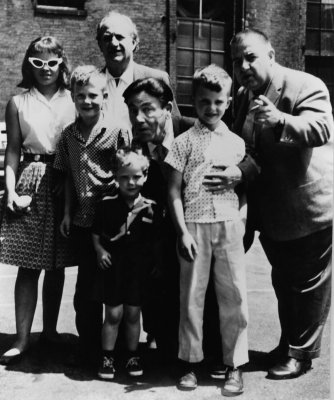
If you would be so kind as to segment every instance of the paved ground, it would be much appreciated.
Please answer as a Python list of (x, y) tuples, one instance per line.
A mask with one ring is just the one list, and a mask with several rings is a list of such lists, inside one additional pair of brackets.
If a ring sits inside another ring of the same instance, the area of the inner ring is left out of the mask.
[[(149, 370), (143, 378), (137, 381), (130, 381), (122, 374), (113, 382), (104, 382), (97, 379), (93, 371), (73, 367), (64, 362), (76, 340), (72, 302), (73, 291), (76, 277), (76, 268), (67, 269), (66, 282), (58, 329), (67, 340), (69, 345), (60, 349), (51, 350), (43, 349), (37, 342), (41, 326), (41, 304), (39, 303), (33, 327), (32, 341), (33, 345), (29, 354), (16, 365), (5, 367), (0, 365), (0, 400), (94, 400), (189, 400), (211, 400), (222, 399), (221, 390), (221, 382), (209, 380), (203, 372), (198, 390), (192, 392), (180, 392), (175, 387), (176, 373), (174, 369), (162, 369), (157, 365), (154, 355), (149, 357)], [(247, 256), (249, 308), (250, 318), (249, 330), (250, 362), (246, 367), (244, 375), (245, 393), (237, 398), (241, 400), (306, 400), (329, 399), (330, 365), (330, 322), (326, 324), (323, 340), (323, 349), (321, 358), (314, 361), (314, 367), (312, 371), (296, 380), (284, 381), (273, 381), (266, 379), (267, 362), (265, 354), (276, 346), (279, 335), (279, 328), (276, 309), (277, 305), (270, 281), (270, 270), (267, 260), (257, 242)], [(0, 266), (0, 352), (5, 351), (13, 340), (15, 331), (13, 293), (16, 269)]]

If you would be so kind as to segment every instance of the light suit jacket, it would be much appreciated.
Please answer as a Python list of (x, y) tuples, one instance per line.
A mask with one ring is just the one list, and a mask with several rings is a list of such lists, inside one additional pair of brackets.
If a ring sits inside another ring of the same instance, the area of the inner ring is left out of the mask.
[[(273, 78), (266, 96), (285, 114), (285, 126), (279, 130), (256, 125), (253, 138), (243, 138), (252, 150), (251, 162), (246, 163), (244, 167), (240, 166), (247, 181), (248, 172), (255, 163), (260, 166), (261, 172), (255, 182), (256, 191), (252, 193), (256, 198), (251, 201), (252, 206), (257, 208), (260, 230), (274, 240), (280, 241), (297, 239), (332, 225), (333, 175), (333, 139), (334, 129), (332, 111), (327, 88), (321, 80), (307, 73), (286, 68), (276, 64)], [(243, 137), (242, 128), (247, 111), (249, 93), (245, 88), (241, 88), (237, 96), (236, 109), (237, 113), (233, 130)]]

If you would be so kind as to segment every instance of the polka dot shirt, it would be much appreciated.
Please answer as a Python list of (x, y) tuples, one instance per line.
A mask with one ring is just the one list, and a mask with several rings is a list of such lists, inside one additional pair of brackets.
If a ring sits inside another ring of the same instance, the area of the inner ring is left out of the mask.
[(113, 190), (116, 186), (112, 170), (112, 160), (117, 148), (123, 145), (129, 145), (130, 139), (128, 131), (122, 129), (118, 127), (107, 127), (102, 119), (94, 128), (87, 140), (84, 139), (78, 128), (78, 121), (76, 121), (63, 130), (59, 143), (54, 164), (54, 168), (66, 172), (70, 172), (72, 176), (78, 202), (73, 219), (73, 223), (78, 226), (85, 227), (91, 227), (94, 217), (94, 213), (96, 202), (101, 199), (104, 194)]
[(195, 125), (187, 131), (176, 138), (173, 143), (171, 150), (166, 157), (165, 162), (178, 171), (182, 173), (185, 186), (183, 203), (186, 222), (207, 223), (211, 223), (235, 219), (239, 217), (239, 200), (234, 190), (228, 190), (223, 193), (212, 193), (206, 190), (202, 183), (206, 174), (213, 172), (215, 167), (236, 165), (244, 158), (245, 152), (245, 145), (243, 140), (238, 136), (229, 130), (225, 124), (221, 121), (215, 131), (211, 131), (198, 120), (196, 120)]

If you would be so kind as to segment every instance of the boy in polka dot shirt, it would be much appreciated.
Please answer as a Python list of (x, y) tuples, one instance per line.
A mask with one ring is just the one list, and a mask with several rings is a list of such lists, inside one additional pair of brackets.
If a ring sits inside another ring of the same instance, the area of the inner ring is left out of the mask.
[(223, 362), (228, 368), (223, 390), (226, 395), (237, 395), (244, 391), (240, 366), (248, 362), (247, 322), (248, 318), (244, 252), (243, 244), (245, 203), (239, 199), (233, 188), (227, 187), (217, 191), (208, 190), (206, 183), (214, 174), (216, 168), (221, 169), (233, 167), (243, 160), (245, 153), (245, 145), (242, 139), (230, 131), (221, 119), (230, 104), (232, 80), (224, 70), (214, 64), (195, 72), (193, 79), (193, 92), (194, 104), (198, 117), (194, 126), (174, 140), (172, 148), (164, 161), (172, 167), (169, 182), (169, 200), (171, 213), (178, 235), (178, 254), (180, 265), (180, 299), (179, 358), (184, 361), (185, 371), (179, 382), (180, 389), (193, 389), (197, 387), (196, 364), (203, 360), (202, 340), (203, 312), (206, 291), (212, 267), (218, 305), (223, 355)]
[(58, 147), (54, 167), (66, 174), (64, 214), (60, 229), (63, 236), (72, 238), (76, 248), (78, 267), (78, 272), (74, 300), (74, 306), (76, 313), (76, 325), (80, 341), (80, 356), (84, 358), (85, 362), (97, 362), (96, 358), (100, 349), (102, 320), (102, 305), (92, 300), (92, 287), (94, 283), (97, 268), (96, 254), (92, 243), (91, 230), (94, 218), (96, 202), (102, 198), (103, 193), (112, 191), (116, 186), (112, 168), (112, 161), (118, 147), (129, 144), (130, 140), (128, 131), (120, 128), (108, 126), (101, 110), (107, 98), (107, 84), (105, 76), (93, 66), (86, 65), (77, 67), (73, 72), (71, 78), (71, 93), (78, 115), (75, 121), (64, 129)]

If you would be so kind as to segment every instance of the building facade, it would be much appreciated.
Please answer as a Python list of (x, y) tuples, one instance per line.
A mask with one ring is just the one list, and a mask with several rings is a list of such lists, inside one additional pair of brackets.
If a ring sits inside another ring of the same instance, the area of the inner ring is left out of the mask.
[(38, 36), (54, 35), (62, 42), (72, 66), (87, 64), (104, 65), (95, 37), (97, 23), (110, 10), (115, 10), (130, 16), (138, 27), (140, 38), (140, 45), (135, 57), (137, 62), (168, 71), (182, 112), (186, 114), (191, 114), (190, 80), (195, 68), (214, 62), (224, 67), (229, 73), (233, 73), (229, 55), (229, 41), (234, 33), (244, 27), (257, 28), (266, 32), (270, 38), (276, 51), (276, 59), (283, 64), (298, 69), (305, 69), (321, 77), (327, 84), (333, 97), (334, 67), (334, 0), (137, 0), (1, 0), (0, 17), (0, 65), (1, 81), (0, 104), (0, 121), (4, 120), (6, 104), (10, 97), (21, 90), (16, 87), (21, 77), (21, 65), (25, 51), (29, 43)]

